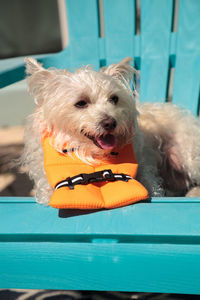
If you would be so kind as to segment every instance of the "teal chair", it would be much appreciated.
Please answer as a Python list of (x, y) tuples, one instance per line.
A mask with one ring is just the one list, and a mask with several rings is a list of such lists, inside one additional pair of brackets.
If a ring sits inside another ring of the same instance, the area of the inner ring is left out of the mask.
[[(1, 197), (0, 202), (0, 288), (101, 290), (200, 294), (200, 198), (153, 198), (149, 201), (111, 210), (78, 212), (72, 211), (58, 213), (56, 209), (43, 207), (35, 203), (33, 198)], [(136, 4), (134, 0), (66, 0), (67, 14), (69, 30), (69, 46), (60, 53), (39, 58), (46, 68), (52, 66), (73, 69), (82, 65), (91, 64), (96, 68), (118, 61), (127, 56), (132, 56), (137, 67), (140, 71), (140, 101), (166, 101), (172, 89), (172, 102), (191, 110), (195, 115), (199, 111), (200, 63), (200, 0), (179, 0), (177, 32), (173, 32), (178, 1), (168, 0), (141, 0), (140, 31), (136, 19)], [(24, 78), (24, 64), (17, 60), (12, 65), (4, 66), (0, 72), (0, 82), (2, 87), (8, 85)]]

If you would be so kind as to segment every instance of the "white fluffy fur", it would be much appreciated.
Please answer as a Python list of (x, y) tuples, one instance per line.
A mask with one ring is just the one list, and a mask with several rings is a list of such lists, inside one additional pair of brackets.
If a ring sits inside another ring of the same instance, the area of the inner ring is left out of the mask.
[[(134, 70), (129, 64), (130, 58), (125, 59), (118, 64), (114, 64), (97, 72), (89, 67), (80, 68), (73, 73), (66, 70), (46, 69), (32, 58), (26, 58), (29, 90), (33, 96), (37, 105), (36, 111), (28, 119), (25, 137), (25, 147), (22, 162), (30, 176), (35, 181), (36, 197), (37, 203), (48, 204), (52, 190), (46, 178), (43, 163), (43, 153), (41, 142), (42, 136), (48, 132), (52, 137), (52, 144), (57, 151), (61, 151), (67, 142), (68, 148), (76, 148), (75, 154), (82, 160), (91, 164), (96, 163), (111, 152), (97, 147), (85, 134), (96, 137), (106, 134), (105, 130), (100, 125), (102, 120), (107, 116), (114, 118), (118, 124), (112, 132), (116, 139), (116, 148), (118, 149), (132, 139), (139, 165), (138, 178), (147, 188), (151, 196), (176, 195), (182, 195), (190, 191), (187, 195), (192, 196), (200, 195), (200, 121), (187, 112), (171, 104), (137, 104), (136, 110), (135, 98), (130, 87)], [(88, 100), (88, 107), (83, 109), (75, 107), (75, 103), (83, 99)], [(116, 105), (107, 100), (113, 95), (117, 95), (120, 99)]]

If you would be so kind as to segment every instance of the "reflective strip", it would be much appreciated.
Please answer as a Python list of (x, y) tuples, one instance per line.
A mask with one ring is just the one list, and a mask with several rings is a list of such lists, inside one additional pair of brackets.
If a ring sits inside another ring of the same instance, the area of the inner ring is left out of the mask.
[(109, 172), (107, 171), (106, 171), (103, 173), (103, 177), (104, 176), (108, 174), (109, 176)]
[[(117, 174), (113, 174), (114, 178), (117, 179), (125, 179), (123, 178), (130, 179), (134, 179), (131, 176), (127, 175), (123, 174), (125, 175)], [(61, 187), (65, 186), (69, 186), (70, 185), (68, 180), (66, 180), (61, 182), (56, 185), (55, 190), (56, 190)], [(76, 177), (70, 180), (70, 182), (72, 185), (78, 181), (80, 181), (79, 184), (81, 184), (81, 181), (84, 181), (82, 177), (81, 176), (77, 176), (79, 177)], [(103, 176), (105, 176), (111, 174), (107, 171), (105, 171), (104, 173), (103, 171)], [(107, 180), (105, 177), (105, 181), (110, 181), (109, 180), (109, 179)]]
[(60, 183), (56, 186), (55, 190), (63, 186), (64, 186), (68, 185), (68, 181), (65, 181)]
[[(123, 178), (123, 176), (119, 174), (113, 174), (115, 178)], [(128, 175), (125, 175), (125, 178), (130, 179), (134, 179), (130, 176)]]
[(72, 179), (71, 182), (73, 183), (79, 180), (80, 180), (84, 179), (80, 176), (79, 177)]

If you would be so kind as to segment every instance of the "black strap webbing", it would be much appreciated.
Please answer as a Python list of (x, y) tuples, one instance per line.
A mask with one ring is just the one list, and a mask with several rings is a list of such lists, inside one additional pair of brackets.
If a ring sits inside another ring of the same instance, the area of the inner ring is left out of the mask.
[(62, 187), (69, 187), (70, 189), (74, 189), (74, 186), (78, 184), (86, 184), (104, 181), (114, 181), (119, 180), (126, 181), (126, 182), (131, 179), (134, 179), (130, 176), (122, 173), (118, 174), (113, 173), (111, 169), (107, 169), (107, 170), (100, 171), (92, 173), (84, 173), (77, 175), (73, 177), (69, 177), (64, 180), (57, 183), (55, 187), (55, 189), (58, 189)]

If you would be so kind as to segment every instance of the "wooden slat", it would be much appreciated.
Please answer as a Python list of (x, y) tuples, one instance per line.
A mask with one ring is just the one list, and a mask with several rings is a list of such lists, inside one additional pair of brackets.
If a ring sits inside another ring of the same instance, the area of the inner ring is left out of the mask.
[(58, 218), (58, 210), (51, 208), (47, 208), (35, 203), (32, 198), (1, 198), (0, 207), (0, 288), (22, 288), (104, 290), (183, 293), (200, 293), (199, 277), (200, 273), (200, 208), (199, 203), (140, 203), (127, 207), (106, 211), (101, 211), (77, 215), (71, 212), (63, 218)]
[(22, 239), (22, 235), (33, 235), (45, 237), (47, 235), (64, 235), (66, 239), (70, 238), (76, 240), (76, 235), (93, 236), (110, 236), (119, 238), (122, 235), (131, 237), (138, 236), (145, 236), (151, 238), (156, 236), (161, 238), (170, 237), (173, 239), (180, 238), (186, 239), (186, 244), (191, 235), (196, 240), (200, 240), (200, 206), (198, 202), (189, 203), (141, 203), (117, 209), (93, 212), (89, 211), (66, 211), (62, 213), (61, 217), (58, 216), (58, 210), (50, 207), (45, 207), (38, 204), (34, 203), (32, 198), (27, 202), (25, 197), (22, 201), (18, 198), (13, 202), (5, 197), (0, 204), (0, 235), (2, 239), (6, 234), (7, 238), (15, 236)]
[(171, 30), (172, 17), (173, 9), (172, 0), (141, 0), (141, 70), (140, 93), (140, 97), (141, 101), (155, 102), (162, 101), (162, 102), (166, 100), (166, 94), (168, 79), (169, 57), (169, 53)]
[(173, 95), (173, 103), (178, 104), (182, 106), (191, 110), (195, 114), (197, 114), (199, 105), (198, 101), (199, 99), (200, 77), (200, 10), (200, 0), (179, 0), (179, 7), (178, 27), (177, 38), (176, 61)]
[(14, 69), (10, 70), (8, 70), (0, 72), (0, 88), (2, 88), (10, 84), (14, 83), (23, 79), (24, 79), (25, 75), (25, 69), (24, 64)]
[[(67, 14), (69, 30), (69, 40), (70, 54), (67, 59), (70, 61), (71, 67), (79, 67), (84, 65), (91, 64), (96, 68), (100, 67), (99, 66), (99, 30), (98, 7), (98, 2), (91, 0), (75, 0), (66, 0)], [(67, 60), (66, 63), (67, 66)]]
[(111, 0), (104, 0), (104, 17), (105, 25), (104, 23), (105, 31), (105, 44), (106, 58), (107, 64), (115, 63), (120, 61), (122, 59), (127, 56), (134, 57), (134, 50), (135, 20), (135, 14), (136, 16), (134, 1), (130, 0), (115, 0), (114, 2)]
[(105, 242), (101, 243), (66, 243), (62, 242), (58, 243), (22, 243), (0, 243), (0, 264), (1, 268), (0, 277), (0, 288), (53, 289), (88, 290), (99, 290), (151, 292), (178, 293), (200, 294), (200, 289), (199, 279), (200, 271), (200, 245), (185, 245), (161, 244), (142, 243), (136, 244), (110, 244)]
[[(19, 57), (6, 59), (0, 60), (0, 88), (2, 88), (19, 81), (25, 78), (26, 74), (25, 73), (25, 67), (24, 60), (25, 56), (21, 57)], [(32, 55), (30, 56), (42, 62), (45, 61), (43, 60), (48, 61), (48, 58), (52, 56), (53, 60), (54, 64), (57, 60), (55, 59), (57, 55), (60, 56), (60, 52), (59, 54), (50, 54)], [(52, 64), (47, 64), (47, 66), (52, 66)], [(61, 54), (61, 56), (63, 52), (62, 50)]]

